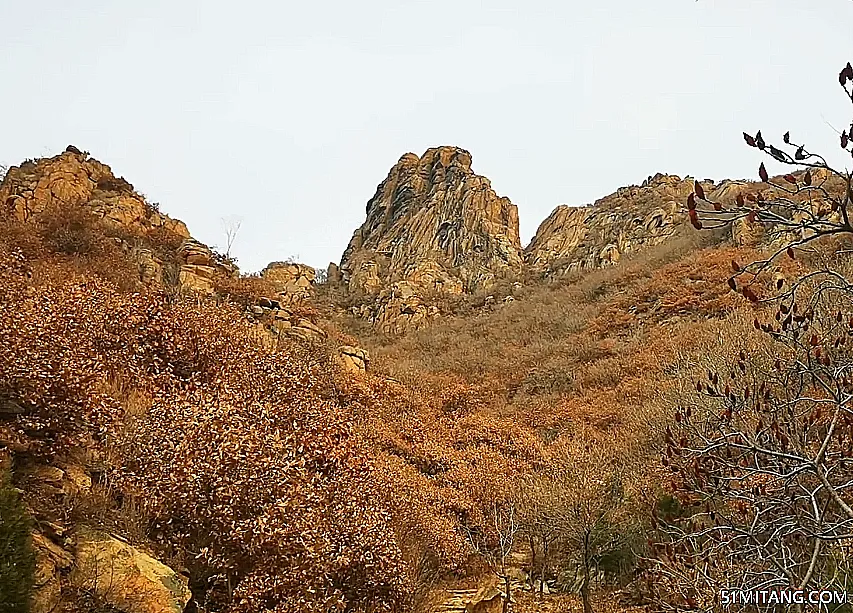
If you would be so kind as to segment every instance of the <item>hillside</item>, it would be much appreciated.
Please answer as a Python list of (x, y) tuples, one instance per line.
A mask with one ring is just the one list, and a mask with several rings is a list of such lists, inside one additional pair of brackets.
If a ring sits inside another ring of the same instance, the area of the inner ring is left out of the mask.
[[(733, 263), (755, 261), (790, 234), (784, 227), (740, 221), (716, 232), (692, 228), (685, 204), (697, 188), (692, 179), (660, 174), (583, 207), (557, 207), (525, 249), (518, 238), (518, 209), (472, 170), (471, 154), (452, 146), (402, 156), (367, 204), (366, 218), (324, 283), (305, 265), (274, 261), (258, 276), (242, 276), (231, 261), (192, 238), (184, 223), (170, 218), (106, 166), (71, 146), (65, 153), (12, 167), (0, 186), (0, 267), (0, 467), (12, 480), (0, 493), (19, 491), (35, 558), (20, 547), (21, 567), (33, 566), (33, 611), (225, 612), (431, 611), (456, 593), (501, 607), (496, 582), (517, 592), (517, 612), (576, 610), (594, 587), (596, 607), (625, 608), (640, 600), (654, 512), (671, 499), (670, 474), (659, 459), (675, 408), (711, 364), (723, 363), (733, 348), (762, 347), (754, 318), (773, 319), (773, 308), (730, 291)], [(835, 254), (830, 243), (803, 257), (778, 263), (755, 277), (754, 291), (767, 291)], [(767, 182), (705, 182), (698, 189), (730, 208), (742, 198), (775, 198)], [(820, 208), (843, 186), (835, 175), (809, 174), (828, 195), (796, 194), (796, 200)]]

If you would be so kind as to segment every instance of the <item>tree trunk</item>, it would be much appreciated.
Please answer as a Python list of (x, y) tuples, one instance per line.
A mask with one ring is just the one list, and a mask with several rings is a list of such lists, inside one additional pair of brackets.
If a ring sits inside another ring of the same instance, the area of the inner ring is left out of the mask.
[(590, 597), (590, 563), (589, 540), (589, 534), (584, 534), (583, 553), (583, 574), (581, 588), (581, 595), (584, 613), (593, 613)]
[(529, 576), (531, 584), (531, 589), (535, 592), (536, 560), (536, 554), (535, 541), (533, 535), (529, 535), (528, 539), (531, 552), (531, 559), (530, 572)]
[(581, 593), (583, 608), (584, 613), (593, 613), (590, 598), (589, 582), (589, 578), (588, 569), (585, 568), (583, 582), (581, 586)]
[(506, 597), (503, 604), (503, 613), (507, 613), (510, 611), (511, 593), (511, 580), (509, 574), (504, 574), (505, 589)]
[(540, 596), (544, 595), (544, 587), (546, 578), (546, 574), (548, 555), (548, 542), (547, 538), (543, 537), (543, 552), (542, 563), (540, 571), (540, 585), (539, 589), (540, 593)]

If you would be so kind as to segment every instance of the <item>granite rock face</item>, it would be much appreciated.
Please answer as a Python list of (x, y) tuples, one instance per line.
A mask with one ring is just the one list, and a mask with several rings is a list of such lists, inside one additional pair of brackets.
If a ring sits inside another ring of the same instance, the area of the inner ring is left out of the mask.
[(400, 282), (409, 283), (418, 294), (471, 292), (491, 286), (497, 279), (514, 277), (521, 272), (522, 261), (517, 208), (508, 198), (497, 196), (488, 179), (472, 172), (470, 152), (454, 147), (430, 148), (420, 157), (412, 153), (404, 154), (391, 170), (367, 204), (366, 221), (354, 234), (341, 260), (340, 270), (342, 279), (351, 293), (374, 296)]
[(316, 276), (315, 268), (303, 264), (288, 262), (272, 262), (262, 271), (261, 276), (272, 284), (277, 291), (277, 297), (282, 304), (294, 305), (302, 303), (310, 299), (313, 293), (313, 286)]
[(160, 562), (125, 542), (103, 532), (81, 526), (76, 537), (76, 563), (71, 574), (71, 582), (81, 588), (92, 592), (116, 609), (130, 613), (181, 613), (191, 598), (191, 593), (186, 578)]
[[(559, 206), (542, 222), (530, 244), (525, 248), (525, 262), (533, 271), (559, 275), (571, 271), (600, 268), (618, 262), (623, 255), (661, 244), (685, 229), (685, 200), (693, 190), (694, 180), (673, 175), (658, 174), (647, 179), (642, 185), (622, 188), (586, 207)], [(702, 183), (710, 192), (715, 187), (709, 182)]]
[[(105, 224), (106, 228), (120, 230), (114, 239), (130, 259), (138, 265), (140, 283), (144, 285), (175, 285), (181, 290), (211, 294), (214, 290), (214, 280), (219, 275), (236, 276), (238, 272), (235, 267), (217, 257), (207, 246), (192, 238), (185, 224), (160, 212), (124, 178), (116, 177), (109, 167), (71, 145), (61, 155), (29, 161), (10, 168), (0, 186), (0, 204), (20, 222), (34, 221), (49, 211), (80, 207)], [(158, 234), (171, 236), (170, 242), (180, 246), (176, 248), (163, 248), (163, 242), (149, 239)], [(167, 278), (166, 271), (172, 269), (177, 273)], [(133, 236), (135, 239), (125, 239), (118, 236)]]
[[(661, 244), (674, 237), (694, 232), (687, 219), (686, 201), (690, 193), (694, 191), (695, 179), (688, 177), (683, 179), (675, 175), (657, 174), (638, 186), (624, 187), (588, 206), (580, 207), (558, 206), (542, 224), (524, 253), (526, 267), (532, 272), (554, 277), (573, 271), (599, 268), (614, 264), (624, 256)], [(734, 205), (739, 194), (746, 197), (762, 194), (767, 199), (786, 197), (802, 202), (810, 201), (814, 212), (829, 206), (822, 196), (811, 191), (792, 196), (767, 183), (739, 180), (725, 180), (718, 182), (703, 180), (701, 184), (708, 199), (728, 207)], [(761, 243), (772, 244), (794, 238), (773, 228), (738, 220), (716, 238), (740, 245), (756, 246)], [(813, 181), (830, 192), (841, 193), (844, 185), (827, 171), (818, 169), (812, 173)], [(786, 184), (782, 177), (774, 177), (770, 182), (780, 185)]]
[(0, 188), (0, 202), (19, 219), (24, 221), (43, 212), (51, 206), (83, 205), (98, 217), (111, 224), (127, 227), (141, 227), (147, 229), (164, 228), (179, 236), (186, 238), (190, 236), (185, 224), (160, 213), (135, 191), (132, 185), (122, 178), (115, 177), (110, 167), (70, 146), (65, 152), (54, 157), (31, 161), (10, 168)]

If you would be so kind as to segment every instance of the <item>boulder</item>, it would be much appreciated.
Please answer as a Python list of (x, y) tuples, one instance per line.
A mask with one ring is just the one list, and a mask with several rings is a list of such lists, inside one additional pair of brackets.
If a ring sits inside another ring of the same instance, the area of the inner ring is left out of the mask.
[(182, 264), (206, 266), (214, 266), (214, 261), (211, 250), (207, 246), (192, 238), (188, 238), (179, 246), (177, 254)]
[(70, 576), (72, 584), (78, 588), (89, 591), (110, 605), (127, 613), (182, 613), (191, 596), (186, 579), (162, 563), (125, 542), (100, 531), (82, 527), (76, 534), (76, 562)]
[(505, 598), (503, 593), (497, 586), (489, 586), (480, 589), (466, 605), (465, 609), (466, 613), (502, 613), (504, 608), (504, 602)]
[(367, 351), (358, 347), (348, 346), (342, 346), (338, 348), (339, 356), (339, 362), (345, 370), (354, 374), (362, 374), (366, 371), (370, 361), (369, 355)]
[(311, 321), (305, 318), (298, 318), (295, 323), (289, 322), (291, 325), (286, 332), (290, 337), (306, 341), (319, 340), (327, 337), (327, 333), (321, 328)]
[(301, 303), (310, 298), (313, 292), (313, 286), (316, 276), (315, 268), (303, 264), (284, 262), (272, 262), (261, 273), (262, 277), (273, 285), (278, 293), (278, 298), (283, 304), (294, 305)]
[(57, 610), (62, 595), (60, 574), (71, 567), (73, 560), (72, 555), (43, 534), (37, 532), (32, 535), (32, 543), (36, 561), (34, 579), (33, 591), (30, 604), (32, 613), (50, 613)]
[(330, 262), (327, 269), (327, 280), (329, 283), (333, 283), (337, 284), (342, 282), (342, 274), (338, 265), (334, 262)]

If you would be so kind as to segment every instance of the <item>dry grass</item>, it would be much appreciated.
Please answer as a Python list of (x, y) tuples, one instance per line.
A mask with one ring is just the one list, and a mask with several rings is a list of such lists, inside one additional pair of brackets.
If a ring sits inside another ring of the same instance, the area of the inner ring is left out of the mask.
[(430, 381), (440, 386), (454, 381), (479, 387), (494, 400), (486, 410), (519, 417), (525, 423), (541, 427), (544, 413), (555, 413), (565, 417), (565, 408), (580, 404), (587, 408), (608, 406), (604, 413), (612, 412), (620, 405), (637, 403), (637, 389), (656, 384), (678, 347), (694, 346), (700, 330), (737, 308), (748, 308), (746, 301), (731, 293), (726, 285), (731, 259), (747, 260), (753, 253), (731, 249), (693, 250), (689, 241), (652, 250), (612, 267), (560, 282), (525, 287), (514, 302), (480, 310), (466, 317), (452, 317), (398, 339), (374, 334), (361, 337), (361, 343), (370, 350), (375, 369), (415, 387)]

